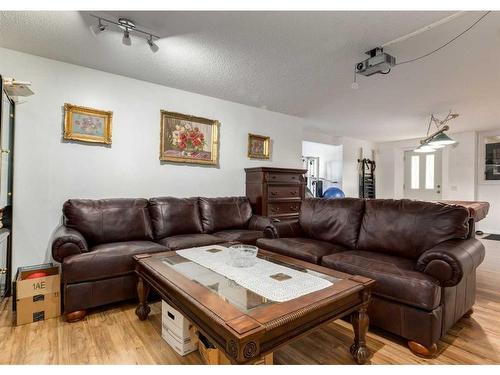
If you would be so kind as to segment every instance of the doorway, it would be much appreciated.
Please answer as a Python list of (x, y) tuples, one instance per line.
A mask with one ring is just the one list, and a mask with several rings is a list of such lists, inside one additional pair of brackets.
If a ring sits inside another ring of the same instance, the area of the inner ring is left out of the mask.
[(432, 153), (417, 153), (413, 151), (406, 151), (404, 155), (404, 194), (405, 198), (412, 199), (429, 201), (440, 200), (442, 197), (442, 150), (437, 150)]

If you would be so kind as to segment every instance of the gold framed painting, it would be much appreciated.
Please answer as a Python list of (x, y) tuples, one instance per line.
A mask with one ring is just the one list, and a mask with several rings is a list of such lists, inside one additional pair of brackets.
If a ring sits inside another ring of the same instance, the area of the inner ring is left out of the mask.
[(112, 118), (113, 112), (84, 107), (65, 103), (64, 108), (65, 113), (64, 122), (64, 133), (63, 138), (67, 140), (107, 144), (111, 144), (112, 130)]
[(259, 135), (253, 134), (248, 134), (248, 157), (256, 159), (270, 159), (270, 137), (266, 136)]
[(219, 165), (219, 121), (173, 112), (161, 110), (160, 143), (160, 160), (169, 162), (186, 163), (208, 165)]

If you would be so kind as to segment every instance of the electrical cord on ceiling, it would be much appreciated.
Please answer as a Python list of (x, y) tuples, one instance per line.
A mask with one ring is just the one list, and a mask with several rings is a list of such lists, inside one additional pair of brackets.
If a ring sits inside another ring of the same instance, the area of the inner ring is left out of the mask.
[(488, 15), (492, 11), (488, 11), (485, 13), (470, 26), (465, 30), (450, 40), (446, 43), (434, 50), (428, 53), (416, 58), (401, 62), (397, 63), (396, 62), (396, 66), (405, 64), (413, 62), (424, 58), (429, 56), (442, 49), (469, 31)]

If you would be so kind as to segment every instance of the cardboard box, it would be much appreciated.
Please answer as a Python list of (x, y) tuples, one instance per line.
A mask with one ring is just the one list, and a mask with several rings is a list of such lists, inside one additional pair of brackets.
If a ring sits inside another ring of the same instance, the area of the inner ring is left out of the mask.
[(205, 336), (198, 331), (199, 338), (198, 343), (198, 349), (201, 357), (205, 364), (212, 365), (229, 365), (231, 364), (230, 360), (226, 357), (224, 353), (211, 344)]
[(182, 314), (171, 306), (166, 302), (162, 300), (162, 326), (164, 326), (169, 330), (173, 332), (174, 336), (178, 337), (181, 341), (187, 338), (190, 338), (192, 333), (191, 331), (192, 325)]
[(172, 332), (168, 330), (164, 331), (162, 329), (162, 337), (176, 352), (182, 356), (186, 355), (198, 349), (197, 340), (196, 341), (189, 338), (183, 341), (178, 340), (172, 333)]
[[(223, 352), (215, 347), (204, 335), (199, 332), (198, 333), (199, 338), (198, 343), (198, 348), (200, 355), (205, 363), (209, 365), (229, 365), (232, 363)], [(269, 353), (269, 354), (256, 360), (252, 365), (273, 365), (273, 353)]]
[[(60, 316), (61, 312), (60, 291), (60, 276), (59, 267), (51, 264), (45, 264), (40, 266), (20, 267), (17, 272), (15, 284), (15, 304), (14, 308), (16, 319), (16, 324), (20, 325), (43, 320)], [(31, 279), (27, 279), (28, 275), (40, 272), (44, 272), (49, 276)]]
[(179, 354), (183, 356), (198, 349), (198, 337), (196, 334), (195, 327), (178, 311), (171, 306), (166, 302), (162, 300), (162, 338)]

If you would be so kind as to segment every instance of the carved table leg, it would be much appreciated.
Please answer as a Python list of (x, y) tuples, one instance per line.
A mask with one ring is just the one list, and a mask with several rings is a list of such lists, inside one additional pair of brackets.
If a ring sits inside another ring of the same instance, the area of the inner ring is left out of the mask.
[(369, 293), (365, 292), (364, 298), (365, 302), (360, 309), (352, 314), (352, 322), (354, 333), (354, 343), (350, 349), (351, 354), (355, 360), (359, 364), (364, 364), (370, 356), (370, 352), (366, 345), (366, 334), (368, 330), (369, 324), (369, 317), (367, 313), (367, 309), (369, 302)]
[(141, 321), (146, 320), (150, 312), (150, 308), (148, 305), (147, 299), (149, 292), (149, 285), (143, 281), (142, 277), (138, 277), (137, 290), (138, 295), (139, 303), (135, 311), (136, 314)]

